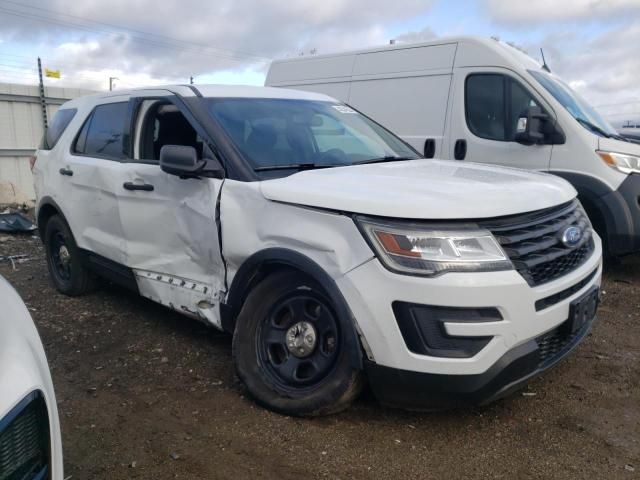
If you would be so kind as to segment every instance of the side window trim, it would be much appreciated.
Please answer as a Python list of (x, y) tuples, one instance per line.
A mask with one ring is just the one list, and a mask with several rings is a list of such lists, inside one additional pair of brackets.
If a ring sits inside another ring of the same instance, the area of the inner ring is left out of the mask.
[[(171, 96), (140, 96), (130, 98), (128, 111), (129, 119), (128, 128), (126, 135), (128, 138), (127, 153), (129, 158), (125, 161), (128, 163), (133, 163), (159, 166), (159, 160), (146, 159), (136, 158), (135, 152), (137, 147), (139, 154), (141, 151), (140, 145), (136, 145), (142, 138), (137, 130), (139, 124), (142, 128), (144, 124), (140, 122), (140, 118), (142, 107), (145, 101), (162, 101), (174, 105), (182, 111), (178, 105), (171, 100)], [(148, 114), (148, 111), (143, 114)]]
[(86, 142), (88, 133), (96, 111), (100, 106), (122, 103), (127, 103), (128, 105), (129, 100), (103, 103), (94, 105), (84, 121), (81, 127), (77, 132), (70, 146), (69, 153), (73, 156), (93, 158), (118, 162), (123, 163), (130, 161), (129, 156), (129, 152), (125, 150), (126, 135), (129, 130), (130, 117), (127, 116), (123, 125), (123, 153), (126, 158), (120, 158), (108, 155), (88, 154), (77, 150), (77, 144), (86, 126), (87, 128), (87, 135), (85, 134), (83, 150), (86, 149)]
[[(86, 118), (76, 136), (76, 138), (72, 144), (72, 153), (84, 154), (84, 150), (86, 146), (86, 138), (88, 131), (90, 127), (91, 121), (93, 118), (93, 112), (92, 110), (88, 117)], [(82, 148), (80, 152), (78, 149), (78, 144), (82, 139)]]
[[(53, 122), (45, 132), (43, 138), (41, 149), (53, 150), (77, 114), (77, 108), (60, 108), (53, 117)], [(60, 130), (55, 138), (51, 138), (54, 127), (59, 127)], [(62, 125), (57, 125), (57, 122), (62, 119)]]
[(475, 72), (467, 75), (464, 82), (464, 100), (465, 118), (466, 126), (470, 133), (475, 136), (482, 139), (507, 143), (513, 143), (513, 140), (504, 139), (504, 140), (482, 136), (475, 132), (471, 125), (469, 120), (468, 97), (468, 81), (471, 77), (478, 76), (501, 76), (503, 84), (503, 111), (505, 131), (505, 137), (510, 139), (512, 121), (511, 108), (511, 99), (512, 87), (514, 83), (518, 85), (524, 91), (539, 105), (543, 112), (548, 113), (546, 108), (535, 96), (527, 85), (512, 76), (499, 72)]
[[(136, 159), (134, 153), (136, 149), (136, 144), (140, 139), (136, 128), (139, 122), (139, 117), (143, 103), (148, 100), (162, 101), (175, 106), (185, 118), (194, 130), (203, 140), (203, 156), (206, 151), (209, 155), (216, 156), (209, 145), (209, 136), (186, 105), (177, 96), (173, 95), (155, 96), (138, 96), (129, 98), (129, 115), (125, 139), (128, 139), (128, 145), (125, 143), (128, 158), (123, 162), (153, 165), (159, 165), (159, 160)], [(138, 152), (140, 150), (138, 145)]]

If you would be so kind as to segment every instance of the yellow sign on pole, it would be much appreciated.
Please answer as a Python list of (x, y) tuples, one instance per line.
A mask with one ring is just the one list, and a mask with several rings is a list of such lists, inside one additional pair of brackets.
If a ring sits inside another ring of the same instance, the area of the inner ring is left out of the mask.
[(45, 68), (45, 76), (47, 77), (60, 79), (61, 78), (61, 74), (60, 70), (52, 70)]

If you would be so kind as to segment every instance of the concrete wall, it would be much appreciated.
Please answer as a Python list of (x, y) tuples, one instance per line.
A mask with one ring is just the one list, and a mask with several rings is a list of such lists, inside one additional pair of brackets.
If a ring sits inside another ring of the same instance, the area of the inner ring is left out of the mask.
[[(24, 203), (32, 204), (35, 197), (29, 163), (29, 157), (33, 154), (41, 139), (44, 131), (38, 86), (0, 83), (0, 204)], [(69, 99), (95, 92), (86, 90), (55, 87), (45, 87), (45, 96), (47, 100), (47, 112), (49, 123), (61, 104)]]

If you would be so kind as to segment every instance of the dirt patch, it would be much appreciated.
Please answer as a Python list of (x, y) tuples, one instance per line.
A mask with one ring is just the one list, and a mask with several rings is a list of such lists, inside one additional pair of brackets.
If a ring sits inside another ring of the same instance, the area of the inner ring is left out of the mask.
[(313, 420), (294, 419), (266, 411), (245, 398), (232, 373), (230, 337), (111, 285), (85, 297), (71, 298), (60, 295), (50, 286), (40, 240), (27, 234), (0, 237), (0, 256), (26, 254), (29, 260), (19, 263), (0, 262), (0, 273), (16, 287), (30, 309), (45, 345), (57, 394), (63, 431), (66, 475), (78, 479), (207, 479), (276, 478), (283, 479), (330, 478), (638, 478), (640, 463), (640, 257), (629, 258), (605, 274), (603, 302), (594, 331), (568, 360), (528, 386), (526, 396), (519, 393), (485, 408), (443, 413), (422, 414), (382, 408), (367, 394), (344, 414)]

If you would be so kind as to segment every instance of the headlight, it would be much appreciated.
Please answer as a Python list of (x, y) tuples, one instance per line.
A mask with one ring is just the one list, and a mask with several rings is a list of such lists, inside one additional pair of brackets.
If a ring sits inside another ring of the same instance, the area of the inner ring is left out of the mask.
[(357, 216), (356, 221), (382, 262), (388, 269), (401, 273), (429, 276), (433, 276), (447, 272), (471, 272), (509, 270), (513, 268), (512, 264), (490, 232), (471, 225), (465, 225), (450, 229), (445, 227), (427, 228), (414, 224), (381, 222)]
[(640, 173), (640, 157), (633, 155), (603, 151), (597, 151), (598, 154), (605, 163), (611, 167), (616, 169), (626, 174), (635, 173)]

